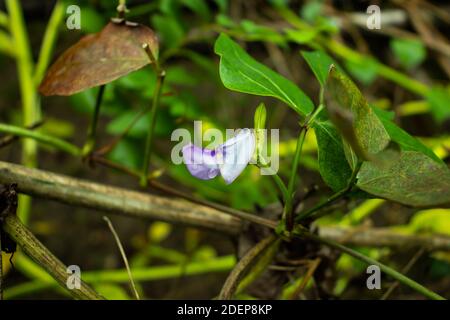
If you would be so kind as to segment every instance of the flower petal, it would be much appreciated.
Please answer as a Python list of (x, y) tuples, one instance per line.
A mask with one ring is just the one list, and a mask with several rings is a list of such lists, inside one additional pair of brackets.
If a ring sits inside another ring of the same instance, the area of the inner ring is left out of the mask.
[(192, 175), (198, 178), (203, 180), (207, 180), (212, 179), (218, 175), (220, 171), (219, 166), (216, 160), (216, 151), (202, 148), (191, 143), (182, 148), (184, 163), (186, 164), (187, 168)]
[(218, 148), (218, 153), (216, 157), (223, 155), (223, 161), (219, 162), (220, 166), (220, 172), (227, 184), (232, 183), (240, 174), (248, 164), (253, 155), (255, 148), (255, 139), (254, 135), (250, 129), (243, 129), (234, 137), (230, 139)]

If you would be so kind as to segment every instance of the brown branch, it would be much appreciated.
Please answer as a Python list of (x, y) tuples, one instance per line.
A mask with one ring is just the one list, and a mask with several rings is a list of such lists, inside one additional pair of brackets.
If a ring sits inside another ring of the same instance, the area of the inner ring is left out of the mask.
[(23, 252), (31, 258), (42, 267), (59, 283), (61, 287), (67, 289), (68, 293), (76, 299), (89, 300), (102, 300), (104, 298), (98, 294), (84, 282), (80, 280), (80, 289), (68, 289), (66, 281), (68, 277), (67, 267), (48, 250), (18, 219), (16, 216), (8, 215), (5, 219), (3, 226), (4, 231), (22, 248)]
[[(266, 219), (256, 215), (232, 208), (216, 203), (207, 200), (201, 199), (170, 187), (148, 177), (148, 184), (152, 187), (161, 191), (169, 195), (188, 200), (190, 202), (211, 208), (229, 214), (242, 220), (251, 222), (265, 226), (272, 229), (276, 229), (277, 222), (272, 220)], [(139, 177), (142, 175), (120, 164), (111, 161), (105, 158), (97, 156), (94, 156), (89, 159), (93, 162), (98, 163), (104, 166), (115, 169), (131, 176)]]
[(14, 212), (17, 206), (17, 194), (14, 187), (10, 187), (7, 193), (2, 193), (2, 202), (6, 203), (7, 209), (2, 211), (1, 216), (1, 232), (5, 232), (8, 236), (20, 246), (23, 252), (48, 272), (61, 286), (67, 290), (70, 295), (76, 299), (91, 300), (100, 300), (104, 299), (85, 283), (80, 278), (80, 288), (69, 289), (67, 285), (68, 274), (67, 267), (46, 248), (19, 220)]
[(141, 218), (153, 219), (192, 226), (206, 228), (231, 234), (237, 234), (241, 226), (240, 220), (217, 210), (191, 203), (185, 200), (174, 199), (131, 191), (124, 189), (85, 181), (36, 169), (32, 169), (10, 163), (0, 162), (0, 183), (17, 183), (19, 192), (38, 197), (55, 200), (68, 204)]
[(349, 245), (373, 247), (383, 247), (383, 246), (403, 249), (407, 248), (422, 247), (432, 250), (450, 250), (450, 237), (441, 235), (412, 235), (402, 234), (386, 228), (359, 229), (357, 228), (325, 227), (319, 227), (319, 235), (320, 237), (335, 241), (345, 245)]
[[(235, 236), (241, 232), (243, 225), (243, 221), (249, 221), (244, 217), (238, 218), (225, 211), (177, 198), (170, 198), (137, 192), (90, 182), (65, 176), (0, 161), (0, 183), (8, 184), (17, 183), (19, 192), (42, 198), (55, 200), (66, 204), (96, 209), (97, 210), (141, 218), (159, 220), (217, 231), (230, 235)], [(425, 247), (431, 250), (450, 250), (450, 237), (438, 235), (405, 235), (386, 228), (379, 228), (359, 230), (355, 228), (346, 228), (326, 226), (319, 228), (319, 235), (324, 238), (348, 245), (376, 247)], [(265, 219), (269, 222), (270, 228), (273, 221)], [(254, 223), (259, 223), (255, 219)]]

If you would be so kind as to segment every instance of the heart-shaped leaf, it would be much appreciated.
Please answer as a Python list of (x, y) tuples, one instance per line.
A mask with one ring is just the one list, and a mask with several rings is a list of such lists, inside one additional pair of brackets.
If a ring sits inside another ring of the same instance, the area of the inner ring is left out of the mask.
[(440, 164), (420, 152), (412, 151), (404, 151), (389, 165), (384, 165), (380, 167), (371, 162), (364, 162), (358, 174), (357, 186), (361, 189), (376, 196), (415, 207), (450, 206), (450, 171), (445, 164)]
[(215, 52), (221, 56), (220, 65), (220, 77), (225, 87), (231, 90), (262, 96), (271, 96), (279, 99), (287, 104), (300, 114), (304, 116), (311, 112), (314, 107), (312, 102), (295, 84), (264, 65), (255, 60), (249, 55), (236, 43), (225, 34), (221, 34), (215, 44)]
[(102, 31), (96, 34), (87, 35), (63, 53), (49, 69), (38, 90), (44, 95), (70, 95), (92, 87), (108, 83), (150, 63), (150, 59), (142, 46), (147, 43), (155, 58), (158, 53), (158, 41), (153, 31), (149, 28), (140, 24), (124, 23), (119, 24), (110, 22)]

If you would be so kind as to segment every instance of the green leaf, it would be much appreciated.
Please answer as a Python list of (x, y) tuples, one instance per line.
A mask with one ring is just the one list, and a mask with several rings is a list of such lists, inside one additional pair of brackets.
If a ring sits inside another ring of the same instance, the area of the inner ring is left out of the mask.
[(300, 114), (304, 116), (311, 112), (314, 107), (312, 101), (292, 82), (255, 60), (249, 55), (236, 43), (225, 34), (221, 34), (215, 44), (215, 52), (221, 57), (219, 71), (221, 79), (225, 87), (231, 90), (262, 96), (271, 96), (279, 99), (287, 104)]
[(358, 157), (351, 147), (349, 143), (344, 139), (343, 140), (343, 145), (344, 153), (348, 163), (349, 164), (352, 171), (356, 169), (357, 166), (359, 161)]
[(405, 39), (393, 39), (390, 44), (393, 52), (399, 63), (403, 66), (408, 69), (414, 68), (424, 61), (426, 57), (426, 50), (424, 46), (421, 41), (417, 40)]
[(266, 109), (264, 103), (260, 103), (255, 112), (254, 117), (254, 130), (256, 143), (255, 154), (257, 164), (265, 164), (263, 153), (265, 142), (265, 137), (264, 130), (266, 126), (266, 120), (267, 114)]
[(254, 115), (254, 128), (257, 129), (265, 129), (266, 118), (267, 114), (266, 109), (264, 103), (260, 103), (257, 108)]
[(367, 160), (382, 150), (388, 145), (390, 138), (383, 125), (365, 99), (357, 87), (349, 78), (332, 66), (330, 69), (326, 85), (326, 91), (329, 97), (326, 106), (331, 120), (347, 141), (351, 146), (354, 152), (362, 159)]
[(450, 171), (445, 164), (439, 164), (420, 152), (412, 151), (403, 151), (397, 159), (398, 160), (386, 165), (380, 167), (373, 163), (369, 162), (364, 162), (358, 174), (357, 186), (363, 190), (378, 197), (401, 203), (407, 205), (417, 207), (450, 206)]
[(450, 97), (450, 87), (444, 88), (446, 87), (432, 87), (430, 91), (427, 95), (427, 100), (431, 110), (431, 112), (435, 120), (439, 123), (441, 123), (450, 118), (450, 109), (449, 105)]
[(392, 141), (393, 141), (400, 145), (401, 150), (408, 151), (415, 151), (420, 152), (426, 155), (438, 163), (442, 163), (442, 161), (436, 154), (417, 139), (410, 135), (391, 121), (391, 113), (378, 108), (373, 108), (375, 113), (381, 121)]
[(301, 51), (302, 55), (312, 70), (318, 81), (320, 82), (321, 86), (325, 86), (325, 85), (331, 65), (335, 64), (334, 65), (338, 68), (336, 64), (332, 58), (323, 51)]
[(352, 172), (344, 154), (342, 138), (336, 128), (328, 121), (324, 122), (316, 122), (314, 125), (314, 129), (318, 145), (318, 153), (319, 171), (325, 183), (335, 191), (339, 191), (346, 187), (347, 183), (351, 176)]

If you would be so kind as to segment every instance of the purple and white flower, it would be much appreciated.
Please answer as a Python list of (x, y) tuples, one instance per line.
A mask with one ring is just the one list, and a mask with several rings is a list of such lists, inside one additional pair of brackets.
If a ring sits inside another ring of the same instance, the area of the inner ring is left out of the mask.
[(208, 180), (213, 178), (220, 174), (224, 179), (227, 184), (232, 183), (242, 172), (251, 160), (255, 150), (255, 137), (252, 130), (246, 128), (239, 131), (237, 135), (219, 146), (213, 150), (199, 147), (191, 143), (182, 148), (184, 162), (192, 175), (203, 180)]

